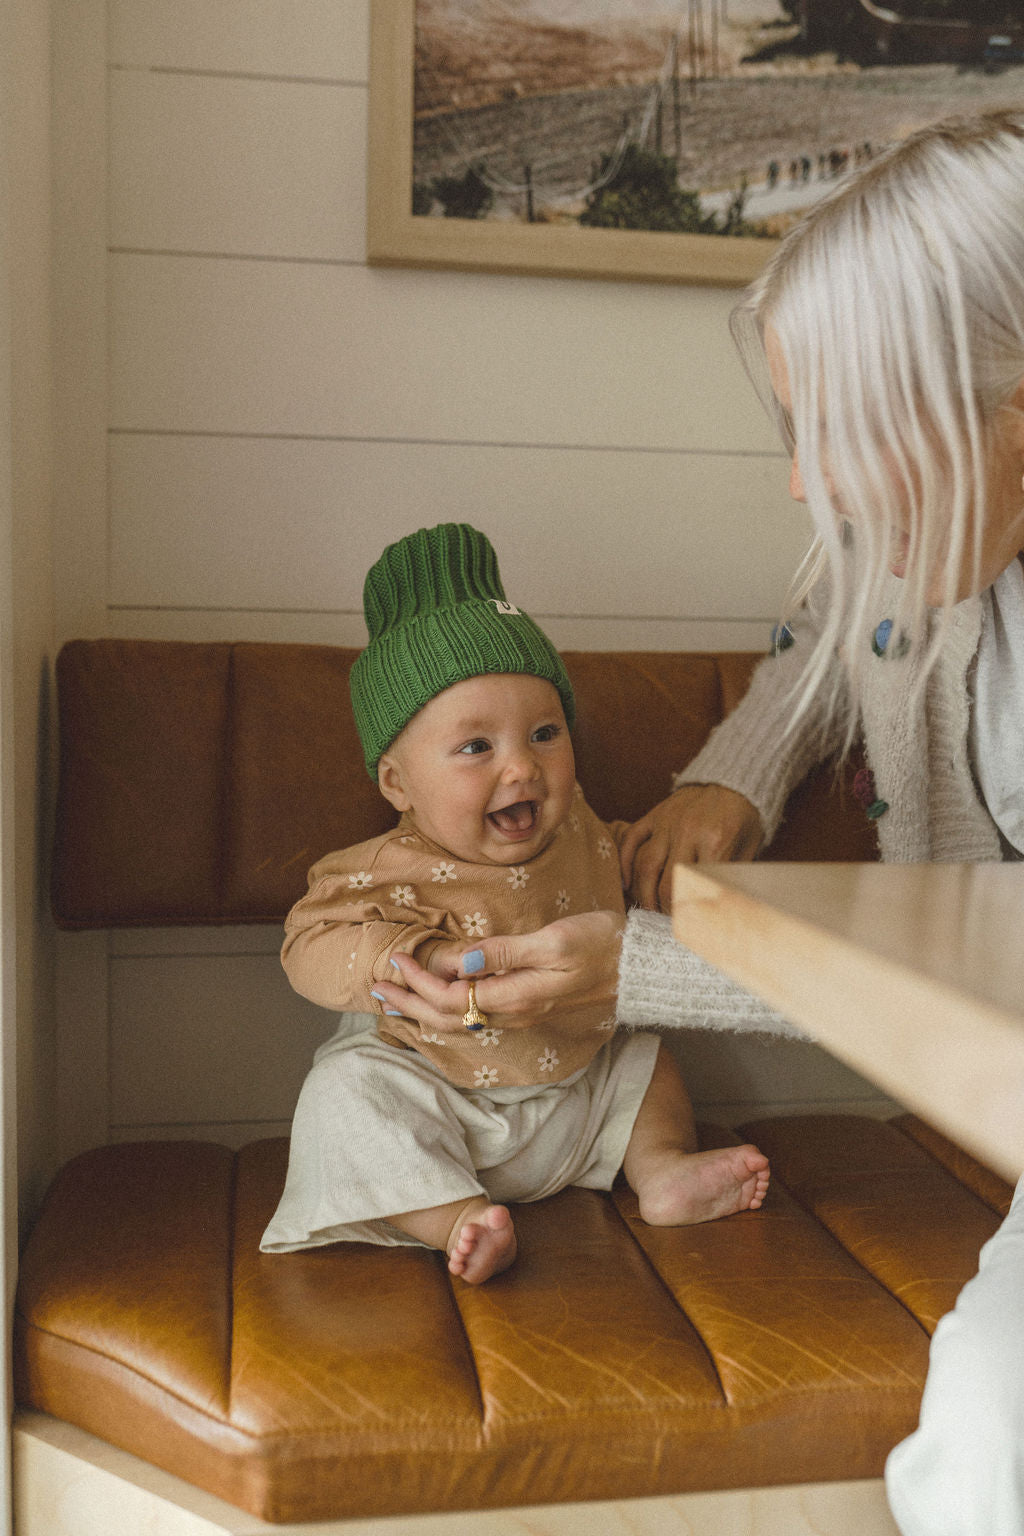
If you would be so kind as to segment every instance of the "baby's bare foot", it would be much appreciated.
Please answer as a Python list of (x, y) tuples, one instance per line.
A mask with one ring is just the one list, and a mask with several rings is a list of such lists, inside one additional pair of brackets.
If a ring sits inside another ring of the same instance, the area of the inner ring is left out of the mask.
[(667, 1226), (693, 1224), (761, 1207), (767, 1192), (770, 1174), (768, 1159), (752, 1144), (688, 1154), (681, 1150), (665, 1153), (652, 1161), (650, 1168), (635, 1179), (641, 1217), (649, 1224)]
[(448, 1267), (450, 1272), (459, 1276), (468, 1284), (479, 1284), (509, 1267), (516, 1257), (517, 1248), (515, 1232), (509, 1211), (502, 1205), (491, 1205), (463, 1225), (449, 1255)]

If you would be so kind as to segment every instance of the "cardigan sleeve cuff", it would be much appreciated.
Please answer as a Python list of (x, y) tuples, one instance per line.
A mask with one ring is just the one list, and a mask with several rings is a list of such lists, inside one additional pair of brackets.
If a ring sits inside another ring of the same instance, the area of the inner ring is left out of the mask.
[(618, 1022), (625, 1026), (724, 1030), (808, 1039), (806, 1034), (675, 940), (669, 917), (639, 909), (630, 911), (622, 941), (617, 1012)]

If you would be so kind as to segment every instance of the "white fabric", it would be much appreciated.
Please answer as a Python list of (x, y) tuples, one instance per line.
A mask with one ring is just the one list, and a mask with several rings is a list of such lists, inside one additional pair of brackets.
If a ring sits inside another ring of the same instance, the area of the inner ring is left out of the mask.
[(285, 1191), (261, 1242), (262, 1251), (283, 1252), (341, 1241), (420, 1246), (383, 1220), (389, 1215), (432, 1207), (482, 1194), (499, 1201), (537, 1201), (569, 1185), (609, 1189), (622, 1163), (637, 1114), (653, 1072), (659, 1041), (653, 1034), (614, 1033), (584, 1070), (556, 1084), (480, 1091), (455, 1087), (424, 1057), (381, 1041), (369, 1015), (345, 1015), (336, 1034), (318, 1051), (302, 1089), (294, 1116)]
[(971, 747), (973, 766), (985, 805), (1010, 847), (1011, 857), (1024, 857), (1024, 567), (1015, 559), (983, 596), (983, 618), (974, 679), (974, 700), (971, 721)]
[(695, 1028), (778, 1035), (807, 1040), (808, 1036), (784, 1019), (774, 1010), (674, 939), (670, 918), (638, 908), (630, 913), (622, 945), (616, 1015), (620, 1023), (672, 1028)]
[(953, 1310), (941, 1319), (933, 1336), (919, 1428), (891, 1452), (886, 1467), (886, 1484), (891, 1510), (903, 1536), (1021, 1536), (1024, 1531), (1024, 1203), (1024, 1177), (1017, 1186), (1009, 1216), (981, 1252), (978, 1273), (963, 1289)]

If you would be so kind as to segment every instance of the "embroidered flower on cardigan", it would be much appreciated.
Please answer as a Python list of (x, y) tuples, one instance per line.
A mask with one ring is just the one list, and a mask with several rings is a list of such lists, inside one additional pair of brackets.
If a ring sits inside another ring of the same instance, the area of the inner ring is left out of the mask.
[(554, 1068), (559, 1064), (560, 1059), (554, 1049), (548, 1047), (541, 1056), (537, 1058), (539, 1066), (540, 1072), (553, 1072)]
[(563, 889), (559, 891), (555, 904), (558, 911), (564, 914), (569, 910), (570, 904), (570, 900), (569, 893)]
[(504, 1031), (496, 1028), (484, 1028), (476, 1032), (476, 1039), (481, 1046), (491, 1046), (496, 1044)]
[(453, 881), (457, 879), (455, 864), (450, 862), (442, 861), (439, 865), (432, 867), (432, 883), (446, 883), (450, 880)]
[(402, 886), (397, 886), (391, 891), (390, 896), (391, 901), (396, 905), (401, 907), (406, 906), (412, 906), (415, 895), (413, 888), (407, 884)]
[(350, 888), (357, 889), (367, 888), (373, 884), (373, 878), (367, 871), (360, 871), (348, 877)]
[(600, 857), (607, 859), (611, 857), (613, 846), (611, 840), (605, 836), (601, 836), (598, 841), (597, 846), (597, 851)]
[(484, 936), (484, 930), (490, 920), (479, 912), (472, 914), (466, 914), (461, 922), (468, 937), (479, 936)]
[(420, 1038), (422, 1043), (429, 1043), (443, 1046), (449, 1043), (436, 1032), (429, 1034), (421, 1032)]
[(474, 1076), (475, 1085), (481, 1087), (490, 1087), (497, 1083), (499, 1079), (499, 1075), (496, 1069), (489, 1067), (483, 1067), (475, 1071)]
[(515, 889), (519, 889), (524, 888), (530, 877), (530, 873), (523, 866), (517, 867), (513, 866), (509, 868), (508, 883)]

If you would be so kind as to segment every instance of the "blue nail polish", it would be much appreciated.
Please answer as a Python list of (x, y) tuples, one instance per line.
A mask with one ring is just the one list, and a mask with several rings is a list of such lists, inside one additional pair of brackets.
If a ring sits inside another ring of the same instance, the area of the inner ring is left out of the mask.
[(394, 968), (400, 972), (400, 968), (397, 962), (394, 958), (390, 958), (390, 963)]
[(476, 949), (466, 954), (463, 958), (462, 967), (465, 974), (475, 974), (484, 968), (485, 960), (482, 950)]
[(386, 1009), (385, 1012), (386, 1016), (397, 1017), (403, 1017), (403, 1015), (397, 1010)]
[(370, 995), (374, 998), (382, 1002), (386, 1001), (382, 994), (376, 991), (371, 991)]

